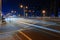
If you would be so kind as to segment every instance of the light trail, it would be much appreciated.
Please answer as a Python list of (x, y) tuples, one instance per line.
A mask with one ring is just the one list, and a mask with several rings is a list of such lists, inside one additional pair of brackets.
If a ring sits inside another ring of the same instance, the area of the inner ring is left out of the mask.
[[(60, 31), (58, 30), (53, 29), (41, 26), (36, 25), (23, 22), (21, 22), (19, 23), (25, 24), (31, 26), (32, 26), (43, 29), (48, 30), (53, 32), (60, 33)], [(19, 22), (19, 21), (17, 22), (18, 24)]]
[[(58, 33), (60, 33), (60, 31), (58, 30), (53, 29), (45, 27), (32, 24), (27, 23), (24, 21), (28, 21), (26, 19), (22, 18), (19, 20), (18, 21), (19, 17), (18, 19), (14, 18), (15, 19), (11, 19), (17, 23), (20, 23), (25, 24), (31, 26), (32, 26), (43, 29), (51, 31)], [(31, 19), (31, 21), (32, 21), (32, 20)], [(30, 21), (29, 20), (29, 22), (30, 22)], [(36, 21), (35, 20), (35, 22), (36, 22)]]

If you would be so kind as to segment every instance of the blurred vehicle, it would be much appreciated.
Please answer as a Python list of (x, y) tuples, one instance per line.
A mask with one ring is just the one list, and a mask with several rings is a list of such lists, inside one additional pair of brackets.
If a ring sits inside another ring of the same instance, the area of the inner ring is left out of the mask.
[(2, 15), (2, 23), (6, 23), (5, 19)]

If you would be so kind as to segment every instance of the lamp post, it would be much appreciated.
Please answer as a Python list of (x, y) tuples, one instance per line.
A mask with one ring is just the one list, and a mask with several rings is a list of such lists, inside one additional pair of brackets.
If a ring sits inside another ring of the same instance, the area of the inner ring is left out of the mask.
[(24, 16), (24, 18), (26, 14), (25, 13), (25, 9), (28, 9), (28, 6), (26, 6), (20, 5), (20, 8), (23, 8)]
[(42, 10), (43, 16), (44, 17), (45, 17), (46, 11), (47, 10)]
[(20, 5), (20, 8), (23, 8), (23, 5)]

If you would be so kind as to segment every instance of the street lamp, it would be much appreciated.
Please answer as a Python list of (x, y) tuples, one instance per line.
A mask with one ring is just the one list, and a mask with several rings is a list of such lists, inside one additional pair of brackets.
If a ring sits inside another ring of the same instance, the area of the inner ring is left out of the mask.
[(23, 8), (24, 14), (24, 18), (26, 14), (25, 15), (25, 10), (29, 7), (27, 6), (20, 5), (20, 8)]
[(43, 16), (44, 17), (45, 17), (46, 11), (47, 10), (42, 10)]
[(20, 5), (20, 8), (23, 8), (23, 5)]

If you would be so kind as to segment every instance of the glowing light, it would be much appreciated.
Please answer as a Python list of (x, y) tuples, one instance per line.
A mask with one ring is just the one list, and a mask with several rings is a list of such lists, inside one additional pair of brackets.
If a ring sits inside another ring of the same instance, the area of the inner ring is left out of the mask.
[(11, 11), (12, 14), (14, 11)]
[(28, 8), (28, 6), (25, 7)]
[(42, 10), (42, 13), (46, 13), (46, 11), (44, 10)]
[(31, 10), (28, 11), (31, 12)]
[(20, 5), (21, 8), (23, 8), (23, 5)]

